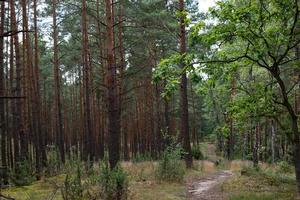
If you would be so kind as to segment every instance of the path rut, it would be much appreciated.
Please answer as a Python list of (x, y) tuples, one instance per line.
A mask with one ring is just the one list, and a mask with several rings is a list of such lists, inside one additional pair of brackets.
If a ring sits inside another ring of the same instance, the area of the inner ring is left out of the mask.
[(234, 174), (230, 171), (222, 171), (218, 173), (207, 177), (195, 179), (189, 182), (187, 188), (188, 195), (188, 199), (193, 200), (222, 200), (226, 197), (225, 196), (220, 187), (220, 184), (230, 178)]

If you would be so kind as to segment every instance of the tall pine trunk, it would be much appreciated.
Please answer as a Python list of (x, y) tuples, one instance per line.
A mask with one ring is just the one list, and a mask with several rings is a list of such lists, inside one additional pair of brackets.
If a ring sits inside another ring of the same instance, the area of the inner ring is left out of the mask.
[(53, 52), (54, 52), (53, 56), (54, 84), (54, 95), (55, 113), (54, 111), (55, 119), (55, 133), (56, 145), (58, 146), (61, 160), (64, 164), (65, 160), (64, 139), (63, 125), (62, 114), (61, 92), (60, 76), (60, 73), (59, 64), (60, 66), (59, 59), (58, 36), (57, 17), (56, 8), (57, 10), (57, 2), (56, 0), (52, 0), (53, 30)]
[[(20, 160), (20, 148), (19, 144), (20, 140), (20, 133), (22, 129), (22, 108), (23, 100), (21, 99), (15, 99), (14, 101), (13, 112), (13, 141), (14, 149), (13, 147), (14, 157), (14, 161), (16, 165)], [(21, 76), (23, 69), (22, 70), (22, 65), (20, 59), (20, 55), (19, 38), (18, 34), (14, 34), (13, 37), (14, 46), (15, 52), (15, 56), (16, 76), (16, 80), (15, 91), (14, 95), (18, 97), (19, 96), (21, 96)], [(15, 4), (14, 0), (10, 0), (11, 18), (11, 28), (13, 33), (17, 33), (18, 30), (17, 25), (15, 9)]]
[(83, 70), (83, 74), (84, 100), (83, 98), (84, 109), (83, 113), (84, 119), (84, 134), (83, 138), (84, 142), (83, 147), (83, 157), (86, 161), (90, 156), (90, 159), (94, 159), (95, 155), (95, 141), (93, 137), (92, 127), (91, 120), (91, 107), (90, 103), (91, 101), (90, 94), (91, 96), (90, 83), (90, 68), (89, 55), (88, 34), (87, 13), (87, 9), (86, 0), (82, 0), (82, 58)]
[[(181, 117), (181, 136), (183, 139), (183, 147), (186, 153), (185, 154), (185, 160), (187, 168), (191, 168), (192, 166), (192, 158), (190, 141), (189, 128), (188, 104), (187, 89), (187, 76), (184, 68), (185, 68), (183, 57), (182, 59), (180, 64), (182, 71), (180, 89), (180, 95)], [(180, 52), (181, 56), (184, 57), (185, 54), (187, 50), (186, 49), (186, 38), (185, 21), (184, 10), (185, 12), (184, 0), (179, 0), (179, 12), (181, 12), (180, 23)]]
[[(7, 166), (7, 156), (6, 158), (7, 152), (7, 145), (6, 147), (7, 141), (6, 118), (5, 117), (5, 106), (3, 97), (5, 93), (4, 92), (5, 88), (4, 83), (5, 85), (4, 76), (4, 69), (5, 71), (4, 62), (4, 38), (0, 36), (0, 127), (1, 147), (1, 165), (6, 168)], [(1, 10), (0, 35), (3, 35), (4, 31), (5, 15), (5, 3), (3, 0), (1, 3)], [(8, 183), (7, 182), (7, 178), (8, 177), (4, 176), (4, 184)]]
[(110, 167), (113, 169), (119, 161), (120, 155), (119, 148), (120, 150), (120, 111), (118, 103), (119, 96), (117, 90), (118, 90), (117, 85), (117, 69), (115, 60), (114, 49), (114, 39), (115, 41), (114, 32), (114, 23), (113, 8), (113, 4), (112, 0), (105, 0), (106, 14), (106, 20), (107, 42), (107, 75), (106, 75), (108, 106), (108, 131), (109, 135), (108, 142), (109, 157)]

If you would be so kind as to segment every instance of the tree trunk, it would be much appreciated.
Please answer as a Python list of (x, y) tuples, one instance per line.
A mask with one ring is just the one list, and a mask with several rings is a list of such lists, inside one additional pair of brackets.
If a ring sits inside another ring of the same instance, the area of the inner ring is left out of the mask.
[(119, 96), (117, 90), (117, 79), (116, 81), (117, 72), (114, 53), (114, 23), (113, 8), (113, 4), (112, 0), (105, 0), (106, 12), (106, 18), (107, 40), (107, 63), (108, 61), (107, 70), (107, 79), (106, 84), (107, 82), (108, 112), (108, 122), (109, 142), (108, 146), (109, 154), (109, 159), (111, 170), (116, 166), (118, 162), (120, 157), (119, 153), (120, 143), (120, 111), (118, 103)]
[(258, 167), (258, 154), (259, 142), (260, 126), (259, 122), (258, 121), (255, 127), (255, 143), (253, 149), (253, 165), (254, 167)]
[(282, 97), (282, 104), (287, 110), (291, 118), (291, 122), (293, 137), (292, 141), (293, 145), (294, 163), (296, 177), (298, 192), (300, 192), (300, 142), (298, 126), (298, 117), (289, 100), (288, 96), (288, 92), (284, 83), (280, 76), (280, 72), (279, 67), (280, 66), (274, 65), (270, 71), (277, 82), (280, 88), (281, 93)]
[(273, 119), (271, 121), (271, 149), (272, 163), (276, 162), (275, 161), (275, 139), (276, 135), (275, 128), (275, 123)]
[(57, 5), (57, 0), (52, 0), (53, 30), (53, 53), (54, 51), (53, 58), (54, 82), (54, 93), (55, 113), (54, 111), (55, 119), (55, 124), (56, 144), (59, 149), (61, 161), (64, 163), (65, 162), (65, 158), (64, 141), (63, 142), (64, 136), (63, 127), (62, 112), (61, 95), (60, 72), (59, 65), (60, 67), (59, 58), (58, 38), (57, 21), (57, 15), (56, 11)]
[[(188, 104), (187, 91), (187, 77), (184, 67), (185, 69), (184, 61), (182, 57), (182, 60), (180, 64), (183, 71), (181, 76), (180, 93), (181, 118), (181, 136), (183, 139), (183, 147), (185, 152), (185, 160), (187, 168), (191, 168), (192, 166), (192, 158), (190, 141), (189, 128)], [(183, 16), (183, 12), (185, 11), (184, 4), (184, 0), (179, 0), (179, 11), (181, 12), (180, 23), (180, 53), (183, 57), (186, 52), (186, 39), (185, 20), (185, 16)]]
[[(8, 166), (7, 159), (7, 131), (6, 127), (7, 127), (6, 123), (5, 114), (5, 108), (4, 99), (0, 99), (0, 127), (1, 147), (1, 158), (2, 164), (1, 162), (2, 167), (6, 170)], [(4, 38), (0, 36), (0, 96), (4, 96), (5, 85), (4, 76)], [(5, 3), (3, 0), (1, 3), (1, 14), (0, 31), (0, 35), (3, 35), (4, 30), (5, 16)], [(0, 188), (2, 184), (6, 185), (8, 182), (8, 177), (4, 175), (8, 172), (4, 172), (0, 179), (3, 182), (0, 184)]]
[[(23, 100), (21, 99), (16, 99), (14, 100), (13, 113), (13, 130), (14, 136), (13, 134), (14, 142), (14, 156), (15, 164), (19, 162), (20, 160), (20, 149), (19, 144), (20, 138), (19, 138), (21, 130), (23, 125), (22, 118), (22, 108)], [(21, 75), (23, 70), (22, 65), (20, 61), (20, 56), (19, 39), (18, 34), (14, 34), (13, 37), (15, 52), (16, 75), (15, 96), (21, 96)], [(10, 0), (11, 18), (11, 27), (12, 31), (16, 33), (18, 31), (16, 17), (14, 0)]]
[(294, 152), (293, 150), (294, 156), (294, 162), (296, 178), (298, 191), (299, 193), (300, 189), (300, 142), (298, 126), (298, 122), (297, 117), (296, 118), (292, 118), (292, 126), (293, 136)]
[[(194, 146), (198, 145), (199, 142), (197, 134), (196, 117), (196, 115), (195, 100), (193, 88), (193, 84), (191, 82), (190, 84), (190, 88), (192, 104), (192, 112), (193, 110), (192, 119), (192, 142)], [(201, 121), (201, 117), (200, 120), (198, 121)]]
[(91, 126), (91, 109), (90, 100), (91, 102), (90, 93), (91, 93), (90, 86), (91, 82), (90, 81), (90, 69), (89, 54), (88, 35), (87, 14), (87, 9), (86, 0), (82, 0), (82, 55), (83, 73), (84, 101), (83, 99), (84, 109), (83, 113), (84, 117), (84, 134), (83, 138), (84, 142), (83, 147), (83, 158), (87, 161), (88, 157), (92, 160), (94, 159), (95, 155), (95, 141), (93, 137), (93, 134)]

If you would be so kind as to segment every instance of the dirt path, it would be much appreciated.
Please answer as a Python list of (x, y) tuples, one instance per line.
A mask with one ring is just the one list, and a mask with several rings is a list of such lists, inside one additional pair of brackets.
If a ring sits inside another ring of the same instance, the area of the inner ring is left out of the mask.
[(188, 195), (188, 199), (193, 200), (222, 200), (224, 199), (224, 195), (220, 187), (221, 182), (222, 183), (233, 175), (233, 173), (229, 171), (222, 171), (218, 173), (207, 177), (191, 180), (188, 184), (187, 189)]

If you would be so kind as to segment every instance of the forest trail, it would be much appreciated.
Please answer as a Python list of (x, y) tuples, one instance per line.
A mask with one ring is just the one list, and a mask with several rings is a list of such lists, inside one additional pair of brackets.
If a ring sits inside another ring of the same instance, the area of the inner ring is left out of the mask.
[(188, 194), (187, 196), (189, 200), (223, 200), (225, 196), (221, 189), (220, 184), (227, 180), (234, 175), (231, 171), (222, 171), (212, 175), (192, 180), (187, 184), (187, 190)]

